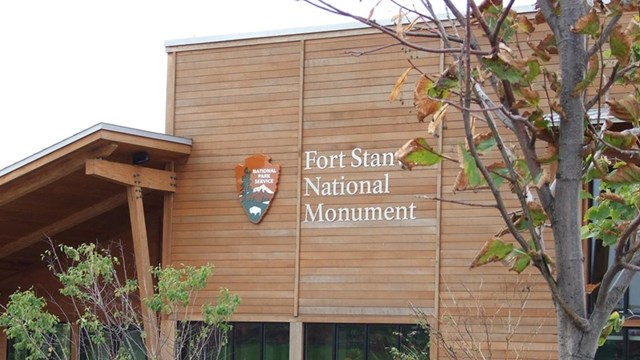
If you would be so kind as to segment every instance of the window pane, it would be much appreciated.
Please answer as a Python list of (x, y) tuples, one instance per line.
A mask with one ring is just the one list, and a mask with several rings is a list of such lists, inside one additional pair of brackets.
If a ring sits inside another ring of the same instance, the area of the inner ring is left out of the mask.
[(336, 358), (343, 360), (365, 360), (365, 341), (366, 337), (365, 330), (365, 325), (354, 325), (340, 324), (336, 326), (337, 337), (336, 335)]
[(415, 359), (429, 359), (429, 335), (421, 326), (414, 324), (412, 325), (401, 325), (401, 351), (404, 353), (412, 354)]
[(606, 342), (603, 346), (598, 348), (594, 360), (624, 360), (623, 351), (623, 338), (621, 334), (616, 334), (608, 337)]
[(235, 323), (234, 328), (235, 328), (234, 349), (234, 360), (254, 360), (261, 359), (262, 328), (261, 323)]
[(305, 355), (305, 359), (310, 360), (333, 359), (334, 339), (334, 324), (305, 324), (305, 342), (304, 347)]
[(640, 328), (629, 328), (628, 331), (629, 346), (628, 348), (629, 360), (640, 360)]
[(264, 360), (289, 360), (289, 323), (265, 323), (264, 328)]
[(368, 342), (368, 360), (392, 360), (390, 352), (391, 347), (398, 347), (398, 325), (369, 325)]

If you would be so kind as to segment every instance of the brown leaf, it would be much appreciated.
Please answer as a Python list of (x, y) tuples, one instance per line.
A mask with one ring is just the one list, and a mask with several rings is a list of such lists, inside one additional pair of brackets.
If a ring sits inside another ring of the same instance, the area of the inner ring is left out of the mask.
[(433, 86), (433, 80), (426, 75), (422, 75), (419, 79), (416, 85), (414, 92), (414, 105), (417, 111), (417, 117), (419, 122), (423, 122), (426, 117), (435, 113), (441, 106), (441, 102), (431, 98), (427, 94), (428, 90)]
[(538, 46), (539, 48), (545, 51), (549, 54), (553, 55), (557, 55), (558, 51), (555, 36), (552, 34), (547, 34), (544, 39), (539, 42)]
[(632, 18), (629, 22), (625, 31), (633, 40), (635, 42), (639, 41), (640, 39), (640, 22), (634, 18)]
[(532, 33), (535, 29), (535, 28), (533, 24), (528, 18), (526, 15), (518, 15), (516, 18), (517, 23), (520, 30), (526, 33)]
[(428, 128), (428, 133), (432, 135), (438, 135), (437, 132), (440, 126), (444, 121), (446, 118), (446, 113), (449, 106), (449, 104), (446, 104), (440, 108), (433, 116), (432, 121), (429, 123)]
[(534, 22), (535, 20), (535, 24), (541, 24), (546, 23), (546, 20), (544, 16), (541, 11), (538, 11), (535, 15)]
[(452, 191), (454, 192), (467, 190), (469, 186), (468, 179), (465, 174), (463, 169), (461, 169), (458, 173), (455, 180)]
[(596, 290), (600, 285), (600, 283), (594, 284), (593, 284), (590, 283), (585, 285), (585, 292), (588, 294), (592, 294), (594, 290)]
[(410, 72), (410, 71), (414, 68), (410, 67), (404, 71), (398, 79), (397, 79), (393, 89), (389, 96), (389, 101), (394, 101), (397, 97), (401, 91), (402, 87), (406, 80)]
[(616, 169), (604, 177), (605, 181), (614, 184), (627, 184), (636, 183), (640, 182), (640, 167), (630, 163), (626, 163), (626, 164)]
[(616, 100), (607, 100), (606, 103), (609, 107), (609, 113), (614, 116), (622, 120), (636, 122), (640, 121), (640, 102), (637, 101), (633, 95), (628, 95), (622, 99)]
[(522, 94), (527, 101), (531, 103), (539, 101), (540, 97), (539, 93), (537, 91), (529, 89), (529, 88), (524, 87), (520, 89), (520, 90)]
[(503, 1), (501, 0), (484, 0), (479, 4), (478, 9), (481, 11), (479, 12), (483, 12), (492, 6), (501, 7), (503, 3)]
[(625, 199), (621, 196), (620, 195), (608, 192), (604, 192), (599, 195), (600, 200), (608, 200), (622, 204), (626, 204), (626, 203)]
[(573, 32), (578, 33), (585, 34), (593, 36), (599, 32), (600, 26), (599, 17), (595, 10), (593, 10), (586, 15), (580, 18), (575, 24), (572, 30)]

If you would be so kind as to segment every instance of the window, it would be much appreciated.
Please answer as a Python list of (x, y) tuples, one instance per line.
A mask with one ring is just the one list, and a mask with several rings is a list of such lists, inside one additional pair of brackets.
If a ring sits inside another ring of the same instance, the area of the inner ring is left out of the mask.
[(390, 351), (392, 347), (404, 352), (420, 353), (419, 359), (428, 359), (428, 335), (418, 325), (364, 324), (305, 324), (304, 356), (306, 360), (392, 360)]
[[(623, 328), (620, 333), (613, 334), (607, 338), (607, 342), (597, 350), (595, 360), (640, 360), (640, 328), (629, 328)], [(589, 283), (594, 284), (600, 283), (605, 273), (614, 260), (615, 252), (615, 248), (604, 246), (601, 240), (592, 238), (589, 242)], [(625, 317), (629, 317), (640, 312), (640, 277), (636, 275), (633, 279), (624, 295), (616, 307), (616, 310), (622, 313)], [(600, 184), (598, 180), (594, 180), (591, 185), (591, 192), (595, 200), (600, 192)], [(589, 296), (589, 303), (592, 307), (597, 298), (598, 289), (595, 289)]]
[(598, 360), (640, 360), (640, 328), (623, 328), (620, 334), (613, 334), (609, 336), (606, 343), (598, 349), (595, 359)]
[[(228, 343), (221, 351), (220, 359), (229, 360), (289, 360), (289, 323), (271, 323), (249, 322), (234, 322), (231, 330), (228, 335)], [(206, 360), (215, 359), (216, 353), (212, 338), (204, 352), (197, 359)], [(190, 325), (198, 323), (191, 322)], [(183, 354), (183, 359), (187, 358)], [(197, 327), (189, 326), (193, 328)]]
[[(71, 348), (71, 334), (70, 325), (67, 323), (61, 323), (56, 326), (56, 331), (48, 340), (49, 344), (53, 344), (53, 346), (47, 345), (47, 350), (51, 350), (49, 358), (53, 359), (64, 358), (68, 358)], [(24, 350), (16, 350), (14, 347), (15, 341), (9, 339), (7, 342), (7, 360), (21, 360), (26, 359), (29, 354)]]
[(101, 334), (91, 334), (84, 330), (81, 331), (79, 360), (109, 360), (114, 358), (118, 354), (131, 354), (133, 360), (142, 360), (146, 359), (145, 350), (145, 346), (140, 329), (134, 328), (125, 329), (115, 327), (111, 328), (104, 328)]

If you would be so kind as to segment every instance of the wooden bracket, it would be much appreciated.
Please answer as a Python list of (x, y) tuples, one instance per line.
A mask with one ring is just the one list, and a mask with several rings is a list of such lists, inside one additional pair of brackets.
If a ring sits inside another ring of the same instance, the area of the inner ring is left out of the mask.
[(97, 159), (90, 159), (85, 162), (85, 174), (102, 178), (117, 183), (124, 185), (170, 192), (175, 192), (176, 182), (176, 176), (175, 172), (120, 163)]

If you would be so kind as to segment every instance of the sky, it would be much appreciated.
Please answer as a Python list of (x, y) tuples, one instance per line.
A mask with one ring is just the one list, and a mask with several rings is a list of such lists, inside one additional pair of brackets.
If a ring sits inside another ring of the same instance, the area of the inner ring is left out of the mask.
[[(292, 0), (58, 0), (9, 0), (0, 2), (0, 135), (0, 169), (20, 160), (98, 123), (103, 122), (164, 133), (167, 59), (164, 41), (171, 40), (347, 23), (351, 20), (324, 12), (302, 2)], [(334, 0), (351, 11), (367, 14), (377, 0)], [(376, 19), (388, 21), (396, 10), (380, 8), (376, 10)]]

